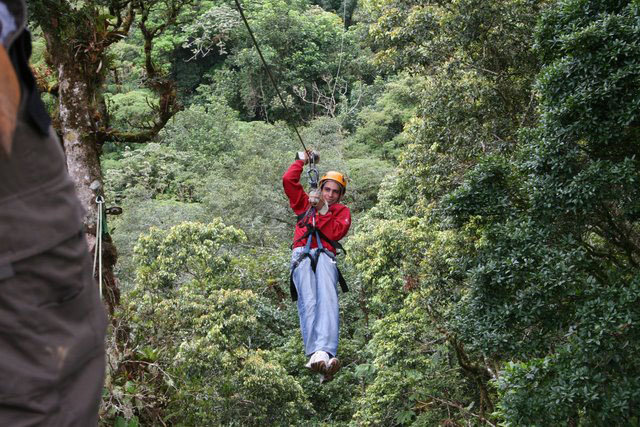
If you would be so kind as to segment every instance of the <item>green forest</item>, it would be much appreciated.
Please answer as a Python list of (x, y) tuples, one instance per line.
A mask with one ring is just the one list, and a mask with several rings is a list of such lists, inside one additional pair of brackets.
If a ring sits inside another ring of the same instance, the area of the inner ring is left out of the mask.
[[(90, 245), (103, 239), (102, 295), (110, 316), (106, 375), (99, 420), (103, 426), (315, 425), (338, 426), (639, 426), (640, 418), (640, 1), (610, 0), (245, 0), (241, 5), (285, 103), (281, 103), (233, 0), (29, 0), (33, 71), (66, 150), (68, 168), (87, 212), (85, 223)], [(289, 294), (290, 249), (296, 218), (282, 189), (282, 175), (301, 148), (296, 129), (307, 147), (320, 153), (319, 171), (342, 170), (349, 179), (344, 202), (353, 212), (353, 223), (338, 262), (351, 290), (340, 294), (340, 373), (326, 385), (306, 369), (296, 307)], [(104, 230), (98, 230), (96, 195), (103, 195), (107, 209)]]

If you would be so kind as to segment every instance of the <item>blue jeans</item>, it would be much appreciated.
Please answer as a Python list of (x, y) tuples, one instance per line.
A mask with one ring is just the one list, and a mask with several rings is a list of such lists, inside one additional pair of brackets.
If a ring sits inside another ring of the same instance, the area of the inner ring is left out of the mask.
[[(299, 264), (293, 271), (293, 279), (298, 295), (297, 305), (305, 353), (308, 357), (317, 351), (324, 351), (334, 356), (337, 354), (339, 330), (339, 315), (337, 286), (338, 278), (337, 266), (334, 259), (322, 251), (318, 259), (315, 274), (312, 269), (309, 257), (304, 257)], [(293, 249), (292, 260), (292, 267), (303, 251), (303, 246)], [(310, 254), (315, 258), (318, 249), (311, 249)]]

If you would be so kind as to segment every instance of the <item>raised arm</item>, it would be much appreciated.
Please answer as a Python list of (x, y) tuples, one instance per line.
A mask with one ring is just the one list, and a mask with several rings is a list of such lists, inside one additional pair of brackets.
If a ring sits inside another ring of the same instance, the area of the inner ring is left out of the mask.
[(305, 164), (303, 160), (295, 160), (289, 167), (282, 177), (283, 185), (285, 193), (289, 199), (290, 205), (295, 214), (300, 214), (305, 212), (309, 207), (309, 203), (308, 196), (305, 192), (300, 182), (300, 178)]

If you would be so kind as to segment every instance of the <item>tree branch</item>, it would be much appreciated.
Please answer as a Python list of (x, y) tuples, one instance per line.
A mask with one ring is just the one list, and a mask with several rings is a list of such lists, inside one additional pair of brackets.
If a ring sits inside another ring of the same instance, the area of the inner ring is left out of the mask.
[(471, 374), (471, 375), (475, 380), (480, 392), (481, 403), (480, 407), (481, 415), (484, 411), (484, 403), (486, 403), (487, 408), (491, 413), (493, 410), (493, 404), (490, 398), (487, 390), (485, 384), (487, 377), (491, 378), (491, 373), (484, 367), (472, 363), (464, 350), (462, 343), (458, 341), (455, 337), (451, 336), (449, 339), (454, 348), (458, 362), (461, 368)]
[(489, 425), (489, 426), (496, 427), (496, 425), (492, 423), (481, 415), (474, 413), (467, 409), (462, 405), (458, 403), (443, 399), (432, 396), (428, 396), (431, 400), (442, 403), (449, 406), (456, 408), (470, 415), (479, 419)]

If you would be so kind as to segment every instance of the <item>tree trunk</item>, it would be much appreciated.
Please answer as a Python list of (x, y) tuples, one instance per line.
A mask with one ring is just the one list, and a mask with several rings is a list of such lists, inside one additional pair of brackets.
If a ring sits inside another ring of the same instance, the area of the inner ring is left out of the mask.
[[(97, 206), (96, 197), (103, 195), (103, 182), (100, 163), (101, 144), (108, 139), (133, 142), (147, 142), (157, 135), (170, 118), (180, 109), (175, 82), (157, 73), (151, 58), (154, 37), (161, 35), (169, 26), (174, 25), (181, 8), (189, 2), (171, 1), (163, 20), (158, 25), (150, 26), (148, 20), (152, 11), (162, 10), (166, 6), (164, 2), (153, 1), (135, 2), (128, 0), (104, 3), (91, 0), (77, 3), (64, 0), (30, 0), (29, 6), (32, 19), (39, 24), (46, 42), (47, 62), (58, 74), (58, 100), (59, 114), (56, 125), (62, 135), (69, 173), (75, 184), (77, 193), (86, 211), (84, 222), (87, 241), (92, 252), (96, 245)], [(143, 14), (139, 25), (145, 40), (145, 62), (149, 86), (159, 94), (158, 116), (152, 127), (129, 133), (115, 132), (109, 127), (101, 92), (104, 85), (108, 61), (105, 54), (110, 46), (128, 34), (137, 12)], [(111, 315), (119, 303), (120, 293), (113, 271), (117, 258), (117, 251), (109, 236), (103, 234), (102, 257), (102, 296)]]
[[(100, 146), (95, 136), (99, 118), (95, 112), (96, 100), (98, 96), (95, 87), (95, 80), (88, 76), (85, 68), (78, 65), (78, 61), (65, 61), (57, 64), (59, 83), (59, 124), (62, 135), (67, 162), (68, 171), (75, 184), (77, 194), (86, 211), (84, 222), (87, 241), (92, 254), (96, 246), (97, 207), (96, 198), (103, 193), (103, 182), (99, 157)], [(103, 283), (102, 296), (109, 311), (112, 315), (115, 306), (119, 303), (119, 291), (113, 270), (118, 254), (108, 235), (103, 244)]]

